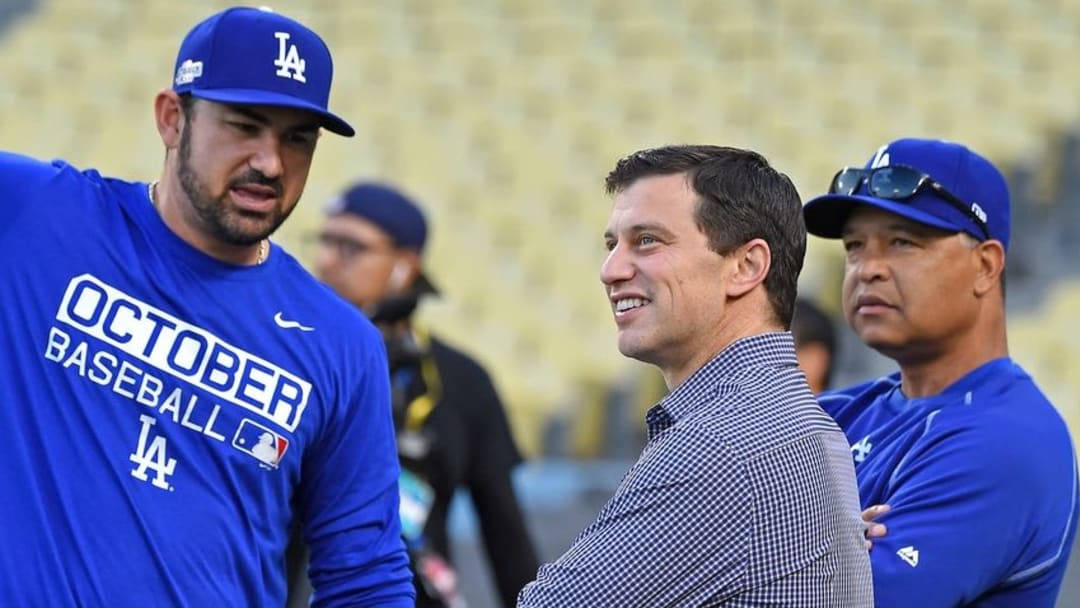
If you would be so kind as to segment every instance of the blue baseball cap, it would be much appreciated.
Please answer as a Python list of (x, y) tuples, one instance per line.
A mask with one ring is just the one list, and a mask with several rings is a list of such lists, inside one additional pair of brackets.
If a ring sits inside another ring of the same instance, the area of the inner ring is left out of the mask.
[[(330, 200), (325, 209), (327, 215), (351, 214), (370, 222), (385, 232), (398, 247), (409, 249), (422, 253), (427, 239), (428, 229), (425, 217), (419, 206), (410, 198), (395, 188), (377, 182), (360, 182), (350, 187), (340, 195)], [(422, 293), (439, 293), (426, 274), (421, 273), (416, 282), (416, 288)]]
[(350, 213), (371, 222), (387, 233), (397, 246), (422, 252), (427, 239), (427, 222), (419, 206), (403, 193), (387, 185), (373, 182), (361, 182), (350, 187), (327, 204), (326, 213), (333, 216), (342, 213)]
[(1010, 237), (1010, 194), (1004, 176), (991, 162), (963, 145), (943, 140), (904, 138), (892, 142), (880, 148), (865, 165), (866, 170), (890, 166), (904, 166), (913, 168), (927, 175), (969, 206), (970, 214), (951, 204), (931, 188), (922, 188), (913, 196), (900, 200), (875, 197), (869, 193), (865, 181), (851, 194), (827, 194), (814, 198), (803, 206), (808, 233), (825, 238), (840, 238), (845, 224), (853, 208), (860, 204), (873, 206), (917, 222), (949, 231), (968, 233), (981, 241), (986, 236), (973, 216), (985, 218), (989, 238), (1000, 241), (1007, 251)]
[(298, 22), (265, 8), (234, 7), (211, 16), (194, 27), (183, 40), (175, 63), (173, 91), (216, 102), (284, 107), (305, 110), (318, 116), (327, 130), (349, 138), (356, 132), (347, 122), (327, 110), (333, 71), (331, 54), (323, 40), (314, 32)]

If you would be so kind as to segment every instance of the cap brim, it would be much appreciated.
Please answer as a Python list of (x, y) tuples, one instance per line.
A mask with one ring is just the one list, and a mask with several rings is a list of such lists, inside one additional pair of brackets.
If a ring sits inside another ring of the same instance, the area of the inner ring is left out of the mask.
[(296, 98), (292, 96), (260, 90), (242, 89), (192, 89), (189, 94), (199, 98), (222, 103), (226, 103), (294, 108), (307, 111), (318, 116), (322, 127), (333, 133), (347, 137), (355, 136), (355, 130), (346, 122), (335, 114), (329, 112), (318, 106)]
[(809, 233), (818, 237), (834, 239), (841, 238), (848, 216), (857, 205), (867, 205), (887, 211), (916, 222), (951, 232), (960, 232), (966, 229), (959, 227), (945, 219), (926, 213), (903, 202), (877, 198), (863, 195), (849, 195), (831, 194), (817, 197), (806, 203), (803, 208), (805, 223)]

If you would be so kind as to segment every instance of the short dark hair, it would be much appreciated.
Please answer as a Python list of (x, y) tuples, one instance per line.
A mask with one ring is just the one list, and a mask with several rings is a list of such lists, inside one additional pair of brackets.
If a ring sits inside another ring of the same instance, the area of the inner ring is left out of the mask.
[(776, 318), (785, 329), (789, 328), (794, 311), (798, 278), (804, 263), (807, 235), (799, 194), (789, 177), (773, 168), (763, 156), (750, 150), (712, 145), (675, 145), (637, 151), (619, 160), (605, 180), (607, 192), (612, 195), (619, 193), (641, 178), (659, 175), (686, 174), (688, 182), (699, 198), (695, 211), (696, 224), (708, 238), (711, 249), (724, 256), (754, 238), (762, 238), (769, 246), (772, 263), (764, 284)]
[(836, 324), (831, 316), (810, 300), (802, 298), (796, 298), (795, 310), (791, 325), (791, 330), (797, 348), (802, 345), (818, 343), (822, 345), (829, 354), (829, 363), (824, 380), (827, 387), (831, 382), (837, 350)]
[(183, 94), (179, 95), (182, 114), (186, 120), (190, 121), (192, 116), (197, 99), (196, 97), (190, 94)]

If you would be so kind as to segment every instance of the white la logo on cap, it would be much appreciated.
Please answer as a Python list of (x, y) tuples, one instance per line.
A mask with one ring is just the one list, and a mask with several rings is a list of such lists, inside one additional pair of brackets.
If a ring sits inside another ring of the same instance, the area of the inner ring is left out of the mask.
[(278, 57), (273, 64), (279, 68), (275, 73), (279, 77), (291, 78), (300, 82), (306, 82), (304, 75), (304, 71), (306, 68), (306, 61), (300, 57), (297, 48), (295, 44), (289, 44), (287, 48), (287, 42), (290, 38), (290, 34), (286, 32), (275, 32), (274, 36), (279, 40), (279, 53)]
[(881, 167), (888, 166), (890, 161), (888, 150), (888, 144), (879, 148), (874, 157), (869, 168), (873, 169)]

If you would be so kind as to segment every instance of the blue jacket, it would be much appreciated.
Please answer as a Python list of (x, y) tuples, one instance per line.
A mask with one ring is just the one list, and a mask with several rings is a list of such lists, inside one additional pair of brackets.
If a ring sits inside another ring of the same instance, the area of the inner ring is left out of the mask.
[(862, 506), (887, 503), (892, 510), (878, 520), (888, 526), (887, 536), (876, 540), (871, 553), (876, 605), (883, 608), (919, 606), (929, 608), (959, 606), (1053, 608), (1065, 570), (1074, 535), (1077, 512), (1077, 470), (1072, 443), (1065, 422), (1027, 374), (1009, 358), (1002, 358), (979, 367), (936, 396), (908, 399), (901, 393), (899, 373), (818, 397), (823, 408), (837, 420), (852, 446)]

